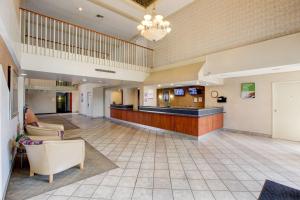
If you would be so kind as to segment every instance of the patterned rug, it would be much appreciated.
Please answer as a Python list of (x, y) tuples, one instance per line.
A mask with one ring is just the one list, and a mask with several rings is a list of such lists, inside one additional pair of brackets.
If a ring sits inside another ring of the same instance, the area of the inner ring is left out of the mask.
[[(20, 160), (16, 159), (14, 168), (11, 177), (7, 191), (6, 198), (4, 199), (11, 200), (21, 200), (36, 196), (43, 193), (65, 186), (87, 178), (100, 174), (113, 169), (119, 167), (116, 165), (102, 154), (89, 144), (85, 142), (86, 153), (84, 169), (80, 171), (79, 167), (74, 167), (60, 173), (54, 175), (54, 179), (53, 183), (49, 184), (48, 181), (48, 176), (36, 175), (32, 177), (29, 177), (29, 166), (28, 161), (23, 161), (23, 168), (20, 168)], [(72, 139), (78, 139), (77, 137)]]

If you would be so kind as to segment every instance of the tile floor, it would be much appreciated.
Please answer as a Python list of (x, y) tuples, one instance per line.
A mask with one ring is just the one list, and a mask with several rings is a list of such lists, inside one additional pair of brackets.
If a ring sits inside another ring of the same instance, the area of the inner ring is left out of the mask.
[(300, 143), (283, 141), (260, 137), (232, 133), (224, 131), (200, 141), (193, 140), (176, 135), (163, 133), (111, 122), (103, 119), (91, 119), (78, 115), (63, 115), (81, 128), (67, 132), (66, 135), (78, 134), (98, 150), (116, 163), (120, 168), (87, 179), (38, 196), (30, 199), (64, 200), (86, 200), (90, 199), (97, 200), (103, 199), (164, 200), (172, 199), (177, 200), (229, 200), (233, 199), (242, 200), (248, 200), (257, 199), (265, 179), (273, 180), (300, 189)]

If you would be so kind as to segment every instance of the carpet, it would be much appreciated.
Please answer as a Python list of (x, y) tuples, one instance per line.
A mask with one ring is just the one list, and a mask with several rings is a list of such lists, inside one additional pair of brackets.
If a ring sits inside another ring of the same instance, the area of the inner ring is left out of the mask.
[(38, 115), (38, 119), (42, 122), (56, 124), (61, 124), (63, 125), (65, 130), (68, 130), (79, 129), (79, 127), (70, 122), (70, 121), (59, 115), (55, 114), (56, 115)]
[[(117, 165), (116, 165), (102, 154), (85, 141), (86, 156), (85, 159), (84, 169), (80, 171), (79, 167), (74, 167), (60, 173), (54, 175), (54, 180), (52, 184), (48, 184), (48, 176), (36, 175), (32, 177), (29, 177), (29, 166), (28, 162), (23, 162), (23, 169), (20, 168), (20, 163), (16, 160), (12, 174), (10, 180), (7, 191), (6, 198), (4, 199), (11, 200), (21, 200), (36, 196), (44, 193), (76, 182), (108, 171), (117, 168)], [(78, 139), (77, 137), (72, 139)]]
[(300, 198), (300, 190), (295, 189), (278, 183), (268, 180), (266, 180), (264, 184), (263, 188), (258, 199), (261, 200), (299, 200)]

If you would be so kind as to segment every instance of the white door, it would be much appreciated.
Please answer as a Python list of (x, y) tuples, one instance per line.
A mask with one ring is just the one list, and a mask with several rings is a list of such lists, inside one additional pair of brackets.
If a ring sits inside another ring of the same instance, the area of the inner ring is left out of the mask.
[(91, 92), (87, 92), (87, 116), (92, 116), (92, 93)]
[(105, 116), (106, 118), (110, 118), (110, 112), (111, 96), (111, 91), (107, 89), (105, 91), (105, 101), (104, 99), (105, 103), (104, 102), (105, 106)]
[(273, 83), (273, 138), (287, 139), (293, 141), (300, 141), (300, 81), (298, 82), (291, 82), (277, 83)]

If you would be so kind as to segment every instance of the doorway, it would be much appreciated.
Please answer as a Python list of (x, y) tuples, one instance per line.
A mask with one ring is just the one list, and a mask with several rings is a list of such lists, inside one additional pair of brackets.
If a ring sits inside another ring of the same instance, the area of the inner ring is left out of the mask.
[(58, 92), (56, 94), (56, 113), (68, 113), (72, 112), (72, 93), (68, 93)]
[(300, 111), (300, 81), (295, 82), (289, 82), (273, 83), (273, 138), (284, 139), (294, 141), (300, 141), (300, 119), (299, 115)]

